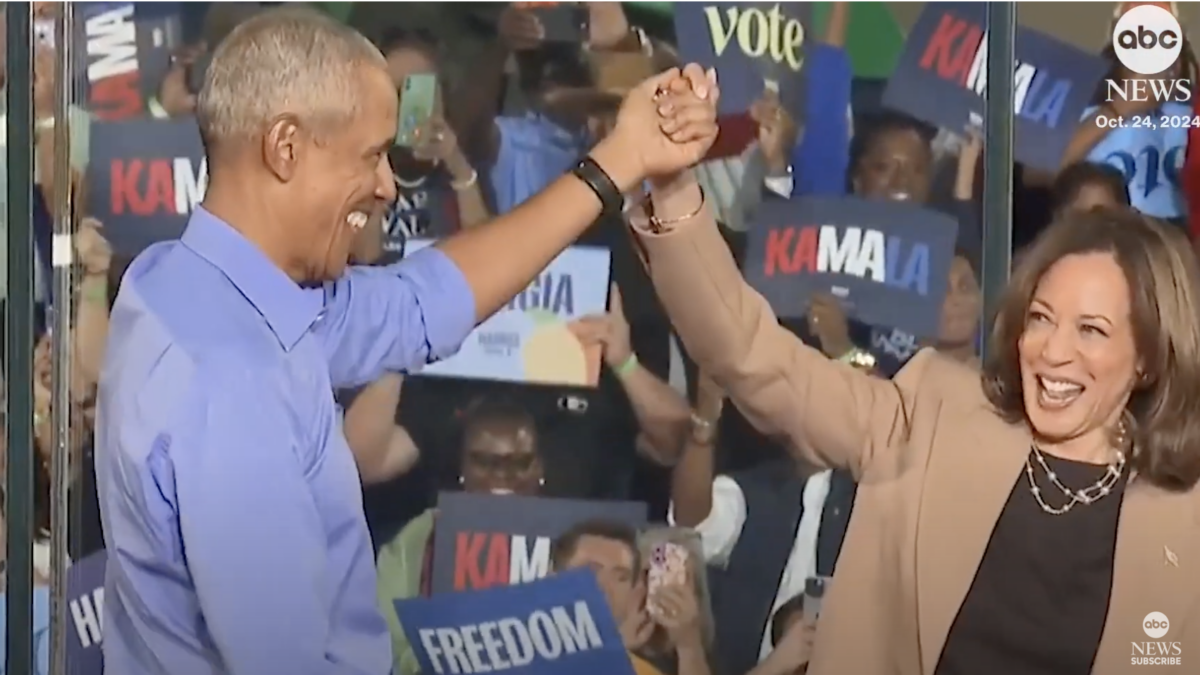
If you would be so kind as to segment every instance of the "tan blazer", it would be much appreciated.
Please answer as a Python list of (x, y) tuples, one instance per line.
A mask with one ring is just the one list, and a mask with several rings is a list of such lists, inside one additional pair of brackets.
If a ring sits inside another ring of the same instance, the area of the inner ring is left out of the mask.
[[(660, 236), (647, 233), (642, 215), (632, 219), (655, 288), (687, 351), (729, 394), (732, 401), (759, 430), (788, 440), (798, 455), (821, 466), (850, 468), (861, 484), (834, 582), (824, 603), (809, 675), (932, 675), (949, 630), (971, 584), (997, 519), (1024, 467), (1032, 442), (1025, 427), (1006, 424), (992, 411), (983, 394), (978, 374), (927, 349), (919, 352), (892, 381), (873, 378), (823, 357), (780, 326), (763, 298), (747, 286), (710, 216), (704, 214)], [(1147, 671), (1200, 673), (1200, 492), (1169, 494), (1133, 477), (1122, 504), (1109, 613), (1092, 675), (1122, 675)], [(1182, 642), (1182, 666), (1131, 666), (1132, 643), (1150, 641), (1141, 627), (1145, 615), (1161, 611), (1171, 622), (1170, 632), (1158, 641)]]

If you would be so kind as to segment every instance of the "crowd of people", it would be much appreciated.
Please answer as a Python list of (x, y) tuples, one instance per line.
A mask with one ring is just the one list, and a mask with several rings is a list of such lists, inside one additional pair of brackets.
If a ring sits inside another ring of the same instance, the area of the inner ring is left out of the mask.
[[(71, 559), (107, 552), (104, 654), (110, 673), (422, 672), (421, 659), (393, 603), (433, 595), (439, 493), (646, 504), (647, 526), (587, 517), (554, 534), (550, 570), (592, 569), (638, 675), (763, 675), (876, 673), (1114, 675), (1137, 663), (1147, 614), (1170, 617), (1169, 645), (1200, 646), (1200, 427), (1188, 409), (1200, 396), (1200, 269), (1189, 238), (1182, 170), (1188, 133), (1164, 129), (1157, 140), (1179, 164), (1149, 178), (1136, 161), (1149, 130), (1101, 128), (1097, 116), (1139, 113), (1098, 99), (1074, 132), (1058, 172), (1018, 171), (1017, 215), (1024, 220), (1012, 280), (993, 324), (981, 320), (983, 141), (977, 129), (939, 129), (897, 111), (853, 109), (854, 73), (845, 47), (854, 4), (833, 2), (822, 28), (805, 43), (803, 110), (767, 86), (747, 114), (754, 132), (743, 149), (715, 158), (721, 73), (683, 62), (670, 38), (649, 34), (617, 3), (580, 3), (587, 20), (577, 42), (550, 41), (539, 11), (519, 2), (499, 9), (488, 45), (460, 78), (448, 77), (442, 40), (430, 30), (392, 29), (365, 37), (315, 10), (212, 2), (203, 36), (178, 51), (147, 104), (146, 117), (197, 121), (208, 159), (208, 191), (180, 240), (141, 251), (113, 251), (100, 213), (79, 214), (73, 297), (53, 297), (50, 223), (66, 189), (87, 204), (82, 167), (67, 187), (52, 182), (53, 45), (40, 44), (35, 85), (37, 179), (35, 225), (40, 333), (33, 361), (37, 500), (36, 583), (48, 586), (52, 395), (48, 308), (71, 310)], [(959, 223), (937, 331), (924, 337), (861, 321), (834, 293), (813, 293), (804, 316), (779, 316), (742, 273), (756, 213), (767, 205), (837, 197), (925, 206)], [(421, 367), (453, 356), (472, 328), (502, 308), (568, 245), (608, 250), (612, 269), (606, 310), (578, 318), (571, 330), (602, 366), (593, 387), (426, 376)], [(408, 146), (395, 144), (398, 94), (415, 75), (438, 79), (432, 111)], [(684, 551), (683, 573), (669, 583), (648, 584), (662, 550)], [(1114, 79), (1144, 80), (1107, 51)], [(1188, 53), (1169, 77), (1194, 77)]]

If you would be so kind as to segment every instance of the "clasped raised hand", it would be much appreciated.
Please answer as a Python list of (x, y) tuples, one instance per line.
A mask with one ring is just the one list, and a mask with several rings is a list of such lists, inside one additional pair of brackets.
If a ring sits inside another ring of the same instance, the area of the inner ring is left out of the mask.
[(613, 140), (639, 161), (641, 178), (656, 178), (672, 176), (700, 162), (717, 139), (717, 104), (720, 96), (715, 70), (705, 71), (697, 64), (689, 64), (682, 70), (673, 68), (646, 80), (627, 95), (618, 114)]

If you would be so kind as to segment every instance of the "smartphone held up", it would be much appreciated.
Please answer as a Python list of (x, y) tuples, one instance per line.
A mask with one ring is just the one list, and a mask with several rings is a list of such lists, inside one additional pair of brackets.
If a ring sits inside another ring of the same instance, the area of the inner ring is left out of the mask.
[(672, 542), (663, 542), (655, 545), (652, 551), (648, 572), (647, 583), (647, 610), (652, 617), (661, 619), (662, 609), (655, 600), (658, 593), (664, 587), (685, 585), (688, 583), (687, 566), (688, 556), (686, 547)]
[(411, 148), (417, 144), (418, 131), (425, 126), (434, 113), (438, 85), (436, 75), (429, 73), (420, 73), (407, 76), (403, 82), (400, 93), (397, 131), (395, 141), (396, 145)]

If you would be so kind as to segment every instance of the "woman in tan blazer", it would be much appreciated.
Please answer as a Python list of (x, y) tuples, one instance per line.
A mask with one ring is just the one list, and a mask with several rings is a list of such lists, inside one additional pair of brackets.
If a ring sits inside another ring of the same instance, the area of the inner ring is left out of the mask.
[(1028, 253), (1012, 282), (993, 331), (993, 351), (981, 374), (925, 348), (891, 381), (872, 378), (812, 350), (780, 326), (765, 300), (746, 285), (690, 175), (663, 187), (631, 222), (658, 294), (687, 350), (760, 430), (786, 439), (797, 456), (824, 467), (851, 469), (861, 484), (843, 552), (824, 604), (809, 675), (1120, 675), (1143, 672), (1197, 672), (1200, 663), (1200, 413), (1200, 274), (1181, 236), (1135, 214), (1107, 212), (1075, 216), (1054, 225)]

